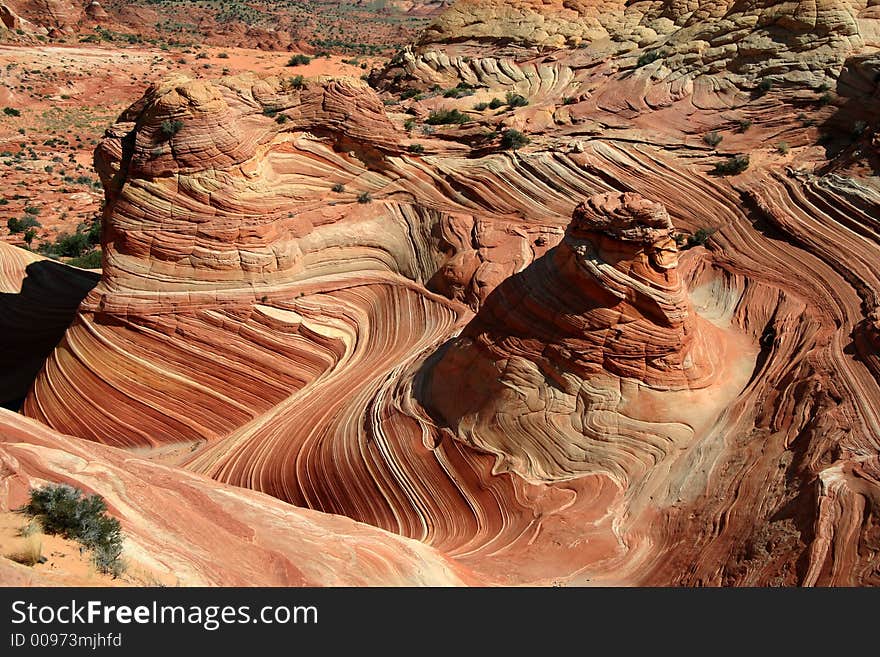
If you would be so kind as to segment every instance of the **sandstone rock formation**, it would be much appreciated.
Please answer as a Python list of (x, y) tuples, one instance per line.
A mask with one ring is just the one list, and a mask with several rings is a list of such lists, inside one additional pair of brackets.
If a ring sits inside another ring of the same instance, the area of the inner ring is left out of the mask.
[[(867, 151), (879, 96), (872, 78), (874, 12), (863, 6), (718, 5), (693, 11), (670, 5), (623, 5), (507, 3), (502, 13), (483, 3), (458, 2), (417, 48), (406, 50), (370, 82), (252, 75), (206, 82), (177, 78), (153, 87), (110, 128), (95, 157), (106, 191), (103, 273), (28, 392), (22, 412), (70, 438), (61, 449), (139, 473), (152, 469), (117, 448), (153, 459), (178, 449), (167, 476), (202, 490), (204, 476), (279, 499), (269, 506), (294, 522), (303, 508), (339, 515), (427, 544), (421, 562), (449, 559), (448, 582), (673, 585), (880, 585), (880, 467), (876, 265), (880, 184)], [(499, 44), (496, 35), (513, 23), (532, 34)], [(3, 271), (23, 273), (17, 250), (4, 249)], [(558, 35), (588, 47), (539, 52), (529, 45), (561, 45)], [(429, 122), (443, 109), (465, 113), (461, 123)], [(200, 519), (216, 513), (214, 502), (191, 512)], [(662, 46), (669, 55), (637, 60)], [(546, 38), (525, 25), (541, 20)]]
[[(105, 497), (110, 513), (121, 520), (127, 568), (163, 585), (208, 586), (440, 586), (478, 583), (474, 576), (424, 545), (342, 518), (294, 508), (257, 493), (222, 485), (183, 471), (145, 461), (123, 452), (62, 435), (0, 408), (0, 511), (16, 509), (26, 501), (28, 490), (46, 482), (65, 483)], [(4, 561), (0, 582), (23, 585), (48, 584), (29, 574), (29, 568)]]

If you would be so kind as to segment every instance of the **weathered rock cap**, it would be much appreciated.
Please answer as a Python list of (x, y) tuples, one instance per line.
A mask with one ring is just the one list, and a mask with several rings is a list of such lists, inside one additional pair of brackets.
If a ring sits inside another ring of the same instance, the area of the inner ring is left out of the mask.
[(590, 233), (600, 233), (621, 241), (652, 245), (670, 238), (673, 225), (670, 216), (662, 204), (652, 201), (634, 192), (613, 192), (595, 195), (578, 205), (574, 212), (567, 232), (574, 237), (585, 236)]

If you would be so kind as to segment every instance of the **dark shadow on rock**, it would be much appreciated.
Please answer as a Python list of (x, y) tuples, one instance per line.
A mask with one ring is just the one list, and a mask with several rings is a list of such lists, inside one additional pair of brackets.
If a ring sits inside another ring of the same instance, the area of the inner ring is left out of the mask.
[(0, 293), (0, 404), (5, 408), (18, 410), (32, 383), (49, 355), (62, 338), (65, 331), (71, 323), (82, 300), (100, 280), (100, 275), (94, 272), (81, 271), (50, 260), (44, 260), (28, 264), (20, 293)]

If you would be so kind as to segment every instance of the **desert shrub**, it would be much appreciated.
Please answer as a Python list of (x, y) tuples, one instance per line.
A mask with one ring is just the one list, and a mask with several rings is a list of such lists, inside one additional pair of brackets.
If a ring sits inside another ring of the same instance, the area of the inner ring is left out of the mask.
[(24, 242), (29, 246), (32, 244), (33, 240), (36, 236), (37, 232), (35, 228), (28, 228), (24, 231), (23, 238)]
[(779, 153), (783, 155), (787, 154), (790, 150), (790, 145), (784, 141), (777, 144), (776, 148)]
[(228, 59), (229, 57), (228, 53), (224, 52), (221, 52), (217, 54), (217, 57), (223, 59)]
[(278, 110), (276, 109), (270, 108), (266, 107), (268, 108), (263, 108), (262, 113), (264, 115), (268, 117), (273, 118), (278, 115)]
[(405, 100), (413, 98), (419, 94), (418, 90), (413, 88), (409, 88), (402, 91), (399, 96), (401, 100)]
[(529, 102), (527, 98), (520, 94), (509, 92), (506, 95), (506, 104), (512, 108), (528, 106)]
[(283, 124), (287, 122), (289, 118), (287, 115), (283, 114), (278, 114), (275, 118), (276, 123), (281, 124)]
[(102, 267), (102, 251), (99, 249), (95, 249), (81, 256), (68, 260), (66, 264), (83, 269), (98, 269)]
[(687, 237), (686, 245), (685, 248), (690, 248), (696, 246), (700, 246), (705, 245), (711, 236), (715, 231), (710, 229), (700, 228), (694, 234)]
[(21, 533), (25, 538), (24, 544), (18, 551), (5, 555), (11, 560), (26, 566), (33, 566), (43, 561), (42, 552), (42, 536), (36, 532), (27, 534)]
[(163, 121), (160, 127), (160, 131), (163, 137), (169, 139), (175, 135), (183, 126), (183, 121), (179, 119), (174, 119), (172, 120), (167, 120)]
[(819, 98), (818, 101), (820, 105), (827, 105), (831, 103), (833, 99), (832, 95), (828, 92), (824, 92)]
[(292, 90), (297, 90), (302, 89), (306, 87), (305, 79), (303, 75), (297, 75), (285, 79), (282, 85), (283, 90), (287, 91)]
[(439, 109), (431, 112), (426, 120), (426, 124), (433, 125), (460, 124), (468, 123), (471, 120), (468, 116), (455, 109)]
[(489, 107), (489, 103), (487, 102), (482, 102), (475, 104), (473, 108), (475, 111), (479, 111), (481, 112), (485, 110)]
[(738, 127), (740, 132), (746, 132), (753, 124), (752, 120), (744, 119), (738, 122)]
[(564, 97), (563, 100), (563, 105), (571, 105), (577, 103), (577, 98), (573, 97)]
[(640, 68), (660, 59), (666, 56), (666, 52), (661, 50), (652, 50), (644, 52), (640, 55), (637, 61), (636, 68)]
[(712, 131), (703, 135), (703, 141), (708, 145), (714, 148), (720, 144), (724, 137), (716, 131)]
[(488, 107), (493, 110), (498, 109), (504, 105), (504, 102), (502, 101), (498, 98), (494, 98), (488, 103)]
[(516, 150), (528, 144), (530, 140), (526, 135), (519, 131), (514, 129), (510, 129), (503, 132), (501, 139), (501, 148), (507, 150)]
[(768, 78), (763, 78), (757, 85), (755, 89), (755, 95), (762, 96), (769, 92), (773, 86), (773, 82)]
[(735, 155), (722, 162), (716, 163), (714, 170), (715, 173), (721, 175), (735, 175), (744, 172), (749, 166), (749, 155)]
[(122, 564), (120, 560), (123, 538), (119, 521), (108, 515), (105, 500), (98, 494), (86, 495), (80, 490), (64, 484), (49, 484), (37, 489), (31, 489), (29, 502), (19, 510), (39, 519), (44, 531), (49, 534), (58, 534), (77, 541), (92, 551), (95, 564), (101, 572), (110, 573), (117, 577), (122, 571)]
[(475, 93), (472, 86), (466, 83), (461, 83), (455, 87), (446, 90), (442, 95), (446, 98), (460, 98), (472, 95)]
[(14, 218), (8, 219), (7, 224), (10, 234), (15, 234), (24, 232), (29, 229), (40, 226), (40, 223), (32, 216), (26, 216), (20, 219)]
[(10, 107), (4, 107), (3, 110), (4, 114), (8, 116), (16, 117), (20, 116), (20, 111), (17, 109)]
[(357, 198), (358, 203), (364, 204), (372, 202), (372, 195), (368, 192), (362, 192)]
[(408, 131), (410, 131), (415, 127), (416, 123), (415, 119), (407, 119), (404, 123), (404, 129)]
[(422, 144), (415, 143), (408, 146), (408, 151), (412, 153), (423, 153), (425, 149)]
[(78, 231), (74, 233), (63, 233), (56, 239), (55, 246), (55, 251), (58, 255), (66, 257), (79, 257), (89, 247), (88, 236), (84, 233)]
[(854, 123), (851, 133), (853, 138), (857, 138), (861, 136), (867, 131), (868, 125), (866, 121), (860, 120)]
[(34, 206), (26, 205), (24, 209), (24, 212), (30, 215), (36, 216), (40, 214), (41, 211), (39, 207)]
[(336, 193), (343, 193), (345, 190), (345, 186), (341, 183), (337, 183), (332, 186), (332, 191)]
[(199, 60), (208, 58), (208, 54), (204, 52), (201, 52), (196, 55), (195, 59), (199, 59)]
[(306, 65), (310, 63), (312, 59), (308, 56), (303, 54), (295, 54), (288, 60), (287, 65), (293, 67), (297, 66)]

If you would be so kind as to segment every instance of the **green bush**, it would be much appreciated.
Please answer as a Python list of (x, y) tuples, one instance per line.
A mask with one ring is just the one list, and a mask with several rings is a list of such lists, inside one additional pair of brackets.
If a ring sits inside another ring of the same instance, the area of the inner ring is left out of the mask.
[(364, 204), (372, 202), (372, 195), (368, 192), (362, 192), (357, 198), (358, 203)]
[(456, 99), (472, 95), (475, 93), (472, 86), (466, 83), (461, 83), (455, 87), (446, 90), (443, 95), (446, 98), (454, 98)]
[(666, 52), (661, 50), (652, 50), (644, 52), (640, 55), (637, 61), (636, 68), (640, 68), (660, 59), (666, 56)]
[(472, 120), (469, 117), (456, 109), (442, 109), (431, 112), (426, 120), (427, 125), (463, 124)]
[(778, 144), (776, 148), (779, 153), (783, 155), (787, 154), (790, 150), (790, 146), (787, 142), (783, 141)]
[(715, 173), (721, 175), (735, 175), (744, 172), (749, 166), (749, 155), (737, 155), (729, 158), (723, 162), (716, 163), (714, 170)]
[(83, 269), (98, 269), (102, 267), (102, 251), (99, 249), (95, 249), (82, 256), (70, 259), (66, 264)]
[(288, 61), (286, 65), (292, 67), (297, 66), (310, 64), (311, 59), (309, 56), (302, 54), (293, 55)]
[(738, 121), (738, 127), (740, 132), (744, 132), (748, 131), (753, 124), (752, 120), (745, 119)]
[(37, 489), (31, 489), (29, 502), (20, 511), (39, 519), (44, 531), (49, 534), (58, 534), (70, 539), (76, 540), (93, 552), (93, 560), (100, 571), (118, 576), (123, 570), (123, 565), (120, 560), (123, 538), (119, 521), (106, 514), (107, 508), (104, 499), (96, 494), (86, 495), (79, 489), (63, 484), (49, 484)]
[(77, 257), (82, 255), (90, 246), (88, 236), (86, 233), (78, 231), (71, 234), (67, 233), (63, 233), (57, 238), (53, 248), (54, 252), (61, 256), (68, 257)]
[(419, 154), (424, 152), (424, 145), (416, 143), (408, 145), (408, 152), (413, 153)]
[(169, 139), (175, 135), (183, 126), (183, 121), (179, 119), (175, 119), (173, 120), (167, 120), (163, 121), (160, 127), (160, 131), (163, 137)]
[(9, 230), (10, 234), (15, 234), (27, 231), (27, 230), (41, 225), (34, 217), (29, 215), (22, 218), (23, 219), (11, 218), (7, 221), (7, 227)]
[(475, 111), (479, 111), (481, 112), (485, 110), (489, 107), (489, 103), (485, 102), (482, 102), (475, 104), (473, 108)]
[(20, 116), (20, 111), (17, 109), (10, 107), (4, 107), (3, 110), (4, 114), (8, 116), (16, 117)]
[(506, 104), (512, 108), (528, 106), (529, 102), (527, 98), (520, 94), (509, 92), (506, 95)]
[(488, 107), (493, 110), (498, 109), (504, 105), (504, 102), (502, 101), (498, 98), (494, 98), (488, 103)]
[(720, 144), (724, 137), (716, 131), (712, 131), (703, 135), (703, 141), (708, 145), (714, 148)]
[(708, 240), (715, 231), (710, 229), (700, 228), (692, 235), (688, 236), (685, 248), (690, 248), (696, 246), (701, 246), (706, 244)]
[(530, 140), (526, 135), (519, 131), (514, 129), (507, 129), (502, 135), (500, 147), (505, 150), (516, 150), (528, 144)]
[(217, 57), (223, 59), (228, 59), (229, 57), (228, 53), (224, 52), (221, 52), (217, 54)]
[(757, 96), (762, 96), (769, 92), (773, 85), (772, 81), (767, 78), (763, 78), (756, 87), (755, 91)]
[(302, 89), (306, 87), (305, 79), (303, 75), (297, 75), (286, 79), (283, 83), (282, 87), (285, 91)]
[(332, 186), (332, 191), (336, 193), (341, 193), (345, 192), (345, 186), (341, 183), (337, 183)]

